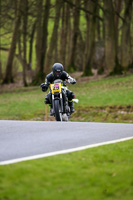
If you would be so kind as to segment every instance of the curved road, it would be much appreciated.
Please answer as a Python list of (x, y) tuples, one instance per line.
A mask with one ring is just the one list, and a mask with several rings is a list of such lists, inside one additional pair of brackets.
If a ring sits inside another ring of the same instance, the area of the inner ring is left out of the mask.
[(133, 137), (133, 124), (125, 124), (105, 123), (71, 122), (54, 122), (32, 121), (11, 121), (1, 120), (0, 123), (0, 165), (4, 161), (21, 158), (53, 152), (80, 147), (88, 145), (100, 143), (129, 137)]

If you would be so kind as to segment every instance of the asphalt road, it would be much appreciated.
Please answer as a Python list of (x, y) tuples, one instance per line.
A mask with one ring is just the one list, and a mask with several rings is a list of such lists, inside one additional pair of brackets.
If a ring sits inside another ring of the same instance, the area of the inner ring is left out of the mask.
[(104, 142), (133, 136), (133, 124), (126, 124), (104, 123), (98, 123), (76, 122), (54, 122), (32, 121), (11, 121), (1, 120), (0, 123), (0, 162), (19, 158), (42, 154), (57, 151), (74, 148)]

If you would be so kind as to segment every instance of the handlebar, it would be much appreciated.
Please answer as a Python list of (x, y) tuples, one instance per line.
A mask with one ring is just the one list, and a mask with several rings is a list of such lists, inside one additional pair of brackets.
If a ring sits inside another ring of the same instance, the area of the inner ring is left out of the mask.
[[(59, 82), (63, 84), (65, 87), (67, 83), (72, 83), (72, 84), (76, 83), (76, 80), (74, 78), (73, 80), (69, 79), (64, 81), (60, 79), (57, 79), (53, 82), (55, 83), (59, 83)], [(49, 82), (48, 81), (46, 85), (46, 83), (42, 83), (40, 86), (41, 88), (44, 87), (49, 87), (51, 83)]]

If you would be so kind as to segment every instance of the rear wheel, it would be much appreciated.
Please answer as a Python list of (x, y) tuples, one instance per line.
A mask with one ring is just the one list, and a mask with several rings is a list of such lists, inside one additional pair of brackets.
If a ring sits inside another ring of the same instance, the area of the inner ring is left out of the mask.
[(60, 100), (55, 100), (54, 103), (55, 115), (56, 121), (62, 121), (62, 117), (61, 108), (59, 101)]

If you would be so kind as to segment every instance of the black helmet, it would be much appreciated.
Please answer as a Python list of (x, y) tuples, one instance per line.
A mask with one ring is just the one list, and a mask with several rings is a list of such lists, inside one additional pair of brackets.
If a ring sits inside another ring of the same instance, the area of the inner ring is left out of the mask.
[(55, 78), (60, 78), (63, 71), (63, 65), (60, 63), (55, 63), (52, 68), (53, 72)]

